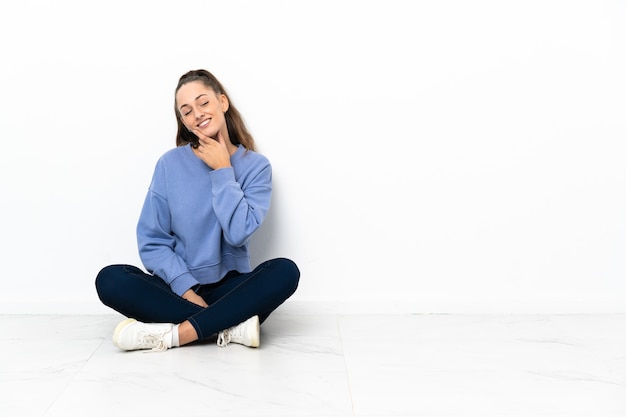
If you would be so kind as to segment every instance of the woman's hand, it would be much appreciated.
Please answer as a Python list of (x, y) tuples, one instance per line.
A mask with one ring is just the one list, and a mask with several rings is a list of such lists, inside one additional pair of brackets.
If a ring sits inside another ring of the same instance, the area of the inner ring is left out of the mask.
[(194, 149), (194, 153), (204, 162), (210, 167), (215, 170), (231, 166), (230, 159), (230, 153), (227, 145), (231, 143), (225, 139), (219, 131), (216, 138), (212, 138), (203, 134), (202, 132), (197, 129), (191, 130), (199, 139), (199, 146)]
[(193, 289), (188, 289), (181, 297), (188, 301), (200, 306), (207, 309), (208, 305), (204, 299), (194, 292)]

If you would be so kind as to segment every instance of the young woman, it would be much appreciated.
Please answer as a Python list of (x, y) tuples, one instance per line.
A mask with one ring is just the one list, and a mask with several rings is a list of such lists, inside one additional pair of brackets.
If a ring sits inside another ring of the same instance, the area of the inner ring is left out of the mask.
[(268, 159), (256, 152), (253, 139), (221, 83), (207, 70), (193, 70), (181, 76), (175, 91), (175, 110), (178, 127), (176, 146), (158, 160), (137, 226), (137, 238), (140, 257), (148, 273), (132, 265), (110, 265), (101, 270), (96, 279), (97, 292), (102, 302), (129, 318), (117, 325), (113, 335), (114, 344), (124, 350), (149, 349), (161, 351), (217, 335), (217, 345), (224, 346), (231, 342), (258, 348), (260, 341), (260, 324), (280, 305), (294, 293), (298, 285), (300, 274), (294, 262), (286, 258), (271, 259), (251, 270), (247, 241), (261, 225), (270, 207), (272, 171)]

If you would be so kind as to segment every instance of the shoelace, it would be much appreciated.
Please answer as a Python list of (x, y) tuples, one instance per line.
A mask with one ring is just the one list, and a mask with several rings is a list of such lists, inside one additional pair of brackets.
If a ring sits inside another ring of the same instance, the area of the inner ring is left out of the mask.
[(231, 336), (229, 330), (225, 330), (218, 333), (217, 344), (219, 347), (223, 347), (227, 346), (230, 342), (231, 340)]
[(162, 352), (168, 349), (164, 341), (164, 335), (171, 331), (166, 331), (164, 332), (142, 334), (139, 342), (140, 346), (153, 346), (150, 351), (155, 352)]

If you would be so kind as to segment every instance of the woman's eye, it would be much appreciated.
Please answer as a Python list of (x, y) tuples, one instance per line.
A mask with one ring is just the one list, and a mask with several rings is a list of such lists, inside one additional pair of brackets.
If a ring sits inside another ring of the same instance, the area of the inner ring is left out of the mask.
[(183, 115), (186, 116), (190, 115), (191, 113), (191, 109), (190, 111), (184, 112)]
[(209, 102), (208, 101), (203, 103), (202, 102), (202, 106), (204, 106), (208, 105)]

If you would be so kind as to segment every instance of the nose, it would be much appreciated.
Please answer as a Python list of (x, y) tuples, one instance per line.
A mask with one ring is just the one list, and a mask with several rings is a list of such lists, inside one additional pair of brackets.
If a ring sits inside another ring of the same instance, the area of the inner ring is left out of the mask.
[(198, 108), (196, 108), (192, 111), (194, 111), (194, 116), (196, 120), (198, 120), (202, 117), (204, 113)]

